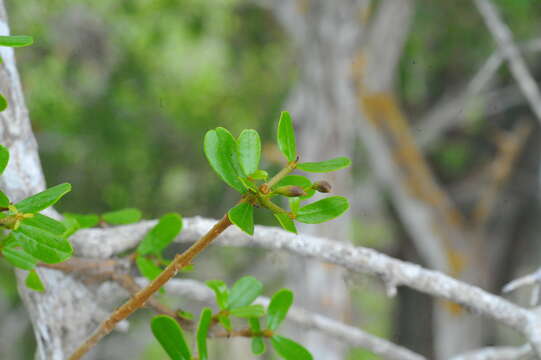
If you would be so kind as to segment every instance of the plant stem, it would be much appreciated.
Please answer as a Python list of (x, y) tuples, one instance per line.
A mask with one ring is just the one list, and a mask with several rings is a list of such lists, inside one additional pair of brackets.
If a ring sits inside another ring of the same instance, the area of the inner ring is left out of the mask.
[(138, 292), (129, 300), (112, 313), (109, 318), (102, 323), (96, 330), (69, 358), (69, 360), (79, 360), (94, 346), (105, 336), (111, 332), (118, 323), (126, 318), (138, 309), (144, 306), (151, 296), (156, 292), (169, 280), (177, 274), (179, 270), (186, 266), (221, 233), (232, 224), (226, 213), (209, 231), (182, 254), (177, 254), (174, 259), (149, 285)]
[(275, 185), (281, 180), (295, 169), (297, 165), (298, 157), (297, 159), (288, 163), (288, 165), (279, 172), (270, 180), (266, 183), (262, 184), (260, 187), (260, 191), (265, 194), (269, 192), (271, 188)]

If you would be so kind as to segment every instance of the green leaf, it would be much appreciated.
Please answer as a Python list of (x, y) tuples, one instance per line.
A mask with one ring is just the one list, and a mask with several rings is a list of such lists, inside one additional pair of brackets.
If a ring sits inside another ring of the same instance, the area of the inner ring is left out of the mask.
[(256, 355), (263, 355), (266, 349), (264, 341), (262, 337), (253, 337), (251, 341), (251, 347), (252, 353)]
[(219, 321), (222, 326), (228, 331), (232, 331), (233, 329), (233, 327), (231, 321), (229, 317), (225, 315), (220, 315), (218, 318)]
[(136, 259), (136, 264), (138, 269), (142, 275), (150, 280), (154, 280), (162, 271), (163, 270), (150, 260), (142, 256), (138, 256)]
[(228, 301), (228, 305), (227, 308), (231, 309), (245, 306), (249, 305), (260, 295), (263, 288), (262, 283), (252, 276), (245, 276), (240, 279), (235, 283), (231, 289)]
[(4, 171), (9, 161), (9, 151), (5, 146), (1, 145), (0, 146), (0, 173), (1, 175)]
[(80, 224), (73, 218), (69, 217), (65, 217), (62, 221), (62, 223), (66, 229), (66, 230), (63, 235), (63, 237), (67, 239), (70, 236), (78, 230), (80, 229)]
[(267, 328), (274, 331), (278, 328), (285, 318), (293, 302), (294, 296), (291, 290), (287, 289), (281, 289), (272, 296), (267, 312)]
[(10, 204), (9, 198), (1, 191), (0, 192), (0, 207), (3, 208), (8, 208)]
[(261, 154), (261, 143), (260, 138), (258, 132), (252, 129), (245, 129), (240, 133), (238, 140), (238, 148), (239, 160), (241, 167), (246, 175), (250, 175), (254, 173), (258, 170)]
[(242, 202), (229, 210), (228, 215), (230, 221), (239, 227), (243, 231), (249, 234), (249, 235), (253, 235), (254, 231), (253, 210), (253, 206), (246, 202)]
[[(254, 336), (253, 338), (252, 336), (251, 346), (252, 352), (256, 355), (260, 355), (264, 353), (265, 351), (265, 344), (262, 337), (260, 336)], [(261, 329), (259, 319), (257, 318), (250, 318), (249, 321), (250, 328), (253, 334), (257, 334), (261, 333)]]
[(318, 224), (335, 218), (341, 215), (348, 210), (349, 206), (348, 200), (346, 198), (338, 196), (334, 196), (317, 201), (304, 207), (300, 208), (295, 219), (300, 222), (310, 224)]
[(288, 199), (289, 201), (290, 208), (292, 213), (295, 214), (297, 213), (300, 207), (300, 198), (298, 197), (292, 197)]
[(303, 188), (306, 194), (305, 196), (301, 196), (300, 199), (305, 199), (309, 198), (315, 194), (315, 190), (311, 188), (312, 183), (309, 179), (304, 176), (298, 175), (288, 175), (279, 181), (273, 188), (274, 189), (284, 186), (290, 185), (297, 186)]
[(222, 310), (227, 308), (228, 299), (229, 295), (229, 291), (226, 284), (223, 281), (219, 280), (210, 280), (206, 282), (206, 285), (211, 288), (214, 292), (216, 297), (216, 301), (218, 305), (218, 307)]
[(36, 213), (44, 209), (53, 205), (62, 197), (71, 190), (71, 185), (67, 183), (63, 183), (52, 187), (44, 191), (27, 198), (21, 201), (15, 205), (18, 211), (22, 213)]
[(153, 318), (151, 322), (151, 330), (155, 337), (172, 360), (191, 360), (191, 353), (188, 345), (186, 341), (181, 327), (175, 319), (166, 315), (158, 315)]
[(147, 233), (142, 242), (138, 245), (137, 251), (141, 254), (159, 253), (169, 245), (181, 231), (183, 224), (181, 216), (175, 213), (170, 213), (162, 216), (157, 224)]
[(259, 304), (254, 304), (256, 305), (251, 305), (240, 307), (235, 308), (230, 310), (230, 314), (237, 317), (242, 318), (256, 318), (261, 317), (265, 315), (265, 310), (263, 306)]
[(293, 220), (289, 218), (288, 214), (282, 213), (274, 213), (275, 218), (277, 219), (283, 229), (291, 232), (297, 234), (297, 230), (295, 224)]
[(89, 228), (94, 227), (98, 225), (100, 220), (98, 215), (94, 214), (85, 214), (67, 213), (63, 213), (63, 217), (68, 217), (74, 219), (78, 223), (80, 228)]
[(14, 237), (22, 246), (25, 252), (46, 263), (57, 263), (65, 261), (72, 255), (73, 251), (70, 243), (65, 239), (59, 236), (39, 228), (26, 224), (22, 222), (18, 229), (12, 232)]
[(201, 313), (197, 331), (197, 346), (198, 350), (199, 360), (208, 360), (207, 339), (209, 327), (211, 323), (212, 317), (212, 310), (209, 308), (204, 308)]
[(33, 44), (33, 39), (31, 36), (19, 35), (17, 36), (0, 36), (0, 46), (17, 47), (23, 47), (28, 46)]
[(312, 360), (313, 358), (309, 351), (299, 344), (292, 340), (281, 336), (276, 335), (271, 338), (271, 342), (273, 347), (280, 356), (287, 360)]
[(45, 287), (35, 269), (32, 269), (27, 276), (25, 281), (25, 285), (29, 288), (33, 290), (41, 292), (45, 291)]
[(5, 97), (1, 94), (0, 95), (0, 112), (2, 112), (7, 109), (8, 105), (8, 103)]
[(39, 213), (35, 213), (31, 218), (27, 218), (23, 220), (23, 223), (46, 231), (56, 235), (62, 235), (66, 232), (66, 227), (60, 222), (54, 219)]
[(351, 160), (346, 157), (339, 157), (321, 162), (312, 162), (300, 163), (297, 165), (297, 169), (309, 172), (321, 173), (326, 172), (330, 172), (342, 169), (351, 166)]
[(205, 136), (204, 141), (204, 152), (213, 170), (230, 186), (240, 192), (244, 192), (244, 187), (238, 178), (239, 176), (244, 177), (242, 173), (239, 171), (240, 167), (238, 160), (237, 143), (231, 134), (225, 128), (216, 128), (218, 129), (208, 131)]
[(119, 210), (110, 212), (102, 214), (103, 220), (110, 224), (115, 225), (120, 225), (134, 223), (140, 220), (142, 216), (141, 211), (135, 208), (127, 208)]
[(278, 126), (277, 137), (278, 145), (280, 150), (289, 161), (294, 161), (297, 157), (295, 136), (292, 120), (290, 115), (287, 111), (283, 111), (281, 114)]
[(269, 173), (263, 170), (257, 170), (257, 171), (251, 174), (250, 177), (255, 180), (264, 180), (266, 181), (269, 175), (267, 174)]
[(6, 260), (14, 266), (21, 269), (28, 270), (32, 270), (35, 266), (37, 264), (38, 260), (23, 250), (14, 246), (7, 246), (2, 248), (2, 254)]

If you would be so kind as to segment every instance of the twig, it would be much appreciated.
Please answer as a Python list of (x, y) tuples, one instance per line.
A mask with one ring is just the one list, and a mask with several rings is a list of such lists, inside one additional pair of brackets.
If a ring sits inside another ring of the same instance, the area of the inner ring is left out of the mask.
[(231, 225), (231, 223), (226, 213), (223, 218), (219, 221), (206, 233), (186, 251), (177, 255), (171, 263), (146, 287), (138, 292), (127, 302), (121, 306), (106, 320), (97, 329), (69, 358), (69, 360), (76, 360), (80, 359), (96, 344), (106, 335), (112, 331), (117, 323), (126, 318), (138, 309), (144, 306), (145, 302), (169, 280), (177, 274), (179, 270), (190, 264), (193, 259), (203, 250), (222, 232)]
[(527, 66), (519, 50), (515, 44), (510, 30), (500, 17), (497, 10), (490, 0), (475, 0), (475, 3), (483, 18), (487, 26), (497, 43), (502, 54), (508, 62), (512, 73), (520, 88), (524, 94), (539, 122), (541, 122), (541, 94), (538, 87), (529, 71)]

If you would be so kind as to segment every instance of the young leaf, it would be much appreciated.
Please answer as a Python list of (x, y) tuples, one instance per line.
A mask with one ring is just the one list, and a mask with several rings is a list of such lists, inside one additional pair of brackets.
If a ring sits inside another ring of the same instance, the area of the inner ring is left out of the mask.
[(151, 322), (151, 330), (155, 337), (172, 360), (191, 360), (191, 353), (184, 336), (184, 334), (180, 326), (175, 319), (166, 315), (158, 315), (153, 318)]
[(137, 251), (141, 254), (159, 253), (169, 245), (180, 232), (183, 226), (181, 215), (174, 213), (170, 213), (162, 216), (157, 224), (147, 233), (142, 242), (138, 245)]
[(277, 329), (285, 318), (293, 302), (294, 295), (291, 290), (286, 289), (282, 289), (274, 294), (271, 299), (267, 312), (267, 328), (274, 331)]
[(18, 211), (24, 213), (36, 213), (44, 209), (53, 205), (63, 196), (71, 190), (71, 185), (67, 183), (63, 183), (52, 187), (44, 191), (27, 198), (21, 201), (15, 205)]
[(9, 152), (7, 148), (2, 145), (0, 145), (0, 174), (2, 174), (6, 167), (8, 163), (9, 159)]
[(287, 360), (312, 360), (313, 358), (309, 351), (299, 344), (290, 339), (280, 336), (276, 335), (271, 338), (271, 342), (273, 347), (278, 354), (282, 357)]
[(22, 246), (25, 252), (46, 263), (58, 263), (66, 260), (72, 255), (73, 251), (70, 243), (65, 239), (59, 236), (36, 227), (26, 224), (22, 222), (18, 229), (12, 232), (14, 237)]
[(21, 269), (28, 270), (32, 270), (35, 266), (37, 264), (38, 260), (23, 250), (14, 246), (6, 246), (2, 248), (2, 254), (6, 260), (14, 266)]
[(218, 280), (210, 280), (206, 282), (207, 286), (211, 288), (214, 292), (216, 297), (216, 301), (218, 305), (218, 306), (221, 310), (226, 309), (228, 301), (229, 291), (226, 284), (222, 281)]
[(254, 231), (253, 210), (253, 206), (246, 202), (242, 202), (229, 210), (228, 215), (230, 221), (236, 225), (242, 230), (250, 235), (253, 235)]
[(213, 170), (230, 186), (240, 192), (244, 192), (244, 188), (238, 177), (243, 175), (237, 171), (238, 161), (237, 145), (235, 140), (229, 132), (222, 128), (218, 128), (215, 130), (209, 130), (204, 137), (204, 152)]
[(2, 112), (7, 109), (8, 105), (8, 103), (5, 97), (1, 94), (0, 95), (0, 112)]
[(32, 217), (24, 219), (23, 223), (31, 226), (36, 227), (56, 235), (63, 235), (67, 228), (60, 222), (54, 219), (36, 212)]
[(251, 349), (253, 354), (256, 355), (262, 355), (265, 351), (266, 348), (265, 345), (264, 341), (262, 337), (253, 337), (251, 341)]
[(33, 44), (33, 39), (31, 36), (19, 35), (17, 36), (0, 36), (0, 46), (17, 47), (23, 47), (28, 46)]
[(240, 307), (234, 308), (230, 310), (230, 314), (237, 317), (242, 318), (256, 318), (261, 317), (265, 315), (265, 310), (263, 306), (259, 304), (254, 304), (256, 305), (251, 305)]
[(222, 326), (228, 331), (232, 331), (233, 329), (233, 327), (231, 321), (229, 317), (225, 315), (220, 315), (218, 318), (219, 321)]
[[(262, 337), (260, 336), (254, 336), (252, 339), (251, 343), (251, 347), (252, 351), (255, 355), (262, 355), (265, 351), (265, 344)], [(250, 328), (253, 334), (259, 334), (261, 331), (260, 323), (258, 318), (250, 318), (249, 321)]]
[(29, 288), (33, 290), (41, 292), (45, 291), (45, 287), (35, 269), (32, 269), (28, 274), (25, 281), (25, 285)]
[(313, 162), (299, 163), (297, 166), (298, 169), (303, 171), (319, 173), (336, 171), (350, 166), (352, 161), (346, 157), (339, 157), (325, 161), (319, 162)]
[(1, 191), (0, 192), (0, 207), (3, 208), (8, 208), (10, 204), (9, 198)]
[(240, 279), (235, 283), (231, 289), (228, 301), (228, 304), (227, 308), (231, 309), (245, 306), (250, 305), (261, 293), (263, 287), (262, 283), (252, 276), (245, 276)]
[(110, 212), (102, 214), (103, 220), (110, 224), (115, 225), (120, 225), (134, 223), (140, 220), (142, 215), (140, 210), (133, 208), (127, 208), (119, 210)]
[(85, 214), (67, 213), (63, 213), (63, 216), (71, 218), (78, 222), (79, 228), (89, 228), (94, 227), (98, 225), (100, 220), (98, 215), (94, 214)]
[(315, 190), (311, 188), (312, 182), (307, 178), (303, 176), (299, 175), (288, 175), (282, 179), (273, 187), (274, 189), (285, 186), (289, 185), (298, 186), (304, 189), (306, 195), (299, 198), (301, 199), (305, 199), (309, 198), (315, 194)]
[(296, 214), (298, 211), (300, 207), (300, 198), (298, 197), (293, 197), (288, 199), (289, 201), (290, 208), (292, 213)]
[(250, 176), (252, 179), (259, 180), (264, 180), (266, 181), (268, 177), (269, 176), (267, 172), (263, 170), (257, 170), (257, 171), (251, 174)]
[(349, 208), (349, 204), (346, 198), (338, 196), (334, 196), (317, 201), (304, 207), (300, 208), (295, 219), (300, 222), (310, 224), (318, 224), (335, 218), (343, 214)]
[(296, 148), (296, 143), (294, 130), (291, 117), (287, 111), (283, 111), (281, 114), (278, 126), (277, 137), (278, 145), (280, 150), (289, 161), (294, 161), (297, 155)]
[(297, 234), (297, 230), (294, 221), (289, 218), (288, 214), (282, 213), (274, 213), (275, 218), (277, 219), (283, 229), (291, 232)]
[(136, 260), (136, 264), (138, 269), (143, 276), (150, 280), (154, 280), (162, 271), (161, 269), (150, 260), (142, 256), (137, 256)]
[(199, 360), (208, 360), (207, 339), (209, 327), (211, 323), (212, 317), (212, 310), (209, 308), (204, 308), (201, 313), (197, 331), (197, 346), (198, 350)]
[(239, 158), (240, 164), (243, 170), (246, 175), (250, 175), (254, 173), (258, 170), (260, 160), (261, 152), (261, 144), (259, 135), (257, 131), (250, 129), (244, 129), (241, 133), (238, 139), (238, 148)]

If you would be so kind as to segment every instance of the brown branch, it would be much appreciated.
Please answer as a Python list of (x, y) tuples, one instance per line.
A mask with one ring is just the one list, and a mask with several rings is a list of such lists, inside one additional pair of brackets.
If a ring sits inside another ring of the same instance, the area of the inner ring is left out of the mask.
[(188, 249), (184, 253), (176, 255), (173, 261), (163, 270), (161, 274), (152, 281), (149, 285), (138, 292), (128, 301), (111, 314), (111, 316), (102, 323), (96, 330), (69, 358), (69, 360), (76, 360), (80, 359), (105, 336), (111, 332), (118, 322), (122, 321), (138, 309), (144, 306), (153, 294), (161, 288), (164, 284), (178, 273), (181, 269), (190, 264), (193, 259), (202, 251), (221, 233), (232, 224), (226, 214), (223, 218), (219, 221), (202, 237)]
[[(500, 194), (501, 189), (507, 181), (515, 163), (532, 130), (532, 124), (523, 122), (518, 125), (508, 134), (498, 134), (496, 140), (499, 150), (499, 154), (490, 165), (488, 171), (491, 182), (481, 196), (473, 213), (472, 219), (473, 225), (478, 232), (483, 232), (486, 223), (492, 212)], [(483, 237), (481, 235), (478, 239)]]

